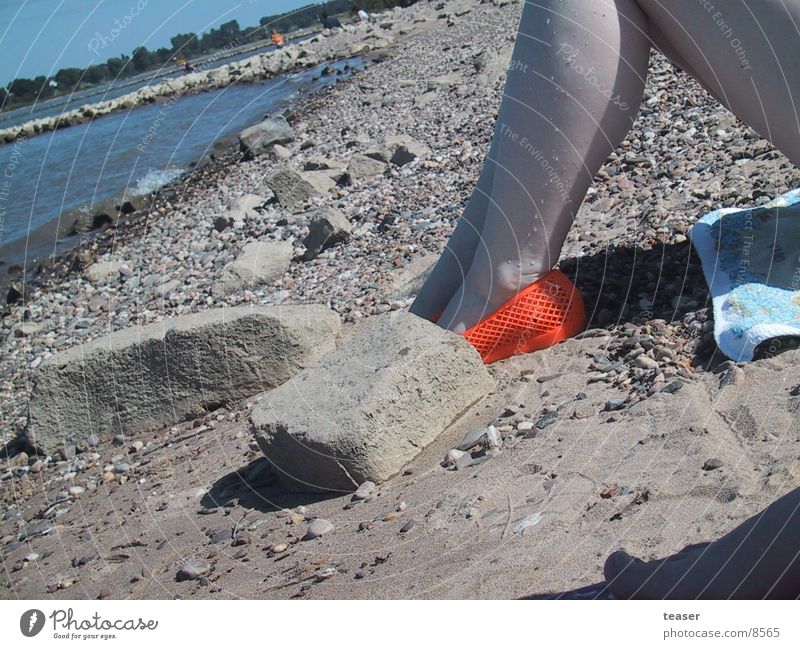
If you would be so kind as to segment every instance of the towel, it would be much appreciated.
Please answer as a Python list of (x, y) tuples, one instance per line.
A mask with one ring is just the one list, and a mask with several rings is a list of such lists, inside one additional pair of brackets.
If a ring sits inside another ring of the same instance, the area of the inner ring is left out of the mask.
[(703, 271), (711, 291), (714, 320), (714, 333), (717, 345), (724, 354), (734, 361), (751, 361), (757, 348), (765, 341), (785, 337), (800, 337), (800, 188), (780, 196), (763, 206), (749, 209), (725, 208), (716, 210), (702, 217), (690, 231), (690, 238), (701, 260)]

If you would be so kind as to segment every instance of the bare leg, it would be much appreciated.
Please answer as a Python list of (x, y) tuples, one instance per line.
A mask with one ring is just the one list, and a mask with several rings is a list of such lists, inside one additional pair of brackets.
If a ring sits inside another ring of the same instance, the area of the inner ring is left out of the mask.
[[(526, 2), (493, 141), (493, 176), (488, 190), (489, 200), (480, 240), (462, 283), (448, 302), (430, 306), (433, 287), (425, 287), (426, 312), (443, 311), (440, 325), (462, 332), (527, 286), (540, 278), (555, 265), (571, 222), (593, 178), (608, 155), (630, 130), (641, 100), (649, 56), (648, 21), (633, 0), (561, 0)], [(438, 274), (427, 283), (442, 281)]]
[(755, 3), (715, 3), (723, 8), (709, 10), (695, 0), (636, 0), (650, 21), (652, 35), (656, 44), (692, 75), (722, 103), (744, 122), (771, 142), (796, 164), (800, 166), (800, 60), (797, 55), (800, 44), (800, 0), (765, 0)]
[(611, 554), (605, 564), (605, 576), (611, 590), (617, 597), (650, 599), (797, 598), (800, 594), (800, 489), (795, 489), (717, 541), (706, 545), (688, 548), (667, 559), (644, 563), (621, 551)]
[(440, 317), (445, 307), (463, 282), (471, 264), (480, 240), (489, 202), (489, 195), (493, 182), (497, 139), (495, 138), (484, 164), (479, 180), (462, 216), (458, 220), (456, 227), (431, 274), (417, 296), (410, 310), (414, 314), (427, 319), (434, 320)]
[[(591, 3), (578, 0), (529, 0), (525, 6), (493, 143), (490, 172), (482, 174), (479, 190), (482, 199), (473, 199), (443, 259), (423, 289), (411, 310), (430, 318), (442, 313), (440, 325), (462, 332), (550, 270), (557, 261), (563, 241), (595, 172), (629, 129), (639, 105), (651, 41), (704, 86), (739, 117), (788, 156), (796, 164), (800, 164), (800, 57), (795, 56), (800, 42), (800, 2), (796, 0), (765, 0), (759, 3), (730, 5), (722, 12), (691, 0), (599, 0)], [(482, 218), (482, 230), (477, 244), (474, 237)], [(471, 262), (467, 255), (475, 247)]]

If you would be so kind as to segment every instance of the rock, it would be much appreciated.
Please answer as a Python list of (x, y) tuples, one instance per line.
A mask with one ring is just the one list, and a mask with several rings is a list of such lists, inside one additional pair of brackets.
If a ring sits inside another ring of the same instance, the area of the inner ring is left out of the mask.
[(375, 317), (365, 323), (348, 342), (285, 384), (267, 394), (251, 415), (253, 432), (262, 450), (286, 486), (305, 490), (352, 490), (366, 480), (381, 483), (397, 473), (469, 407), (494, 388), (494, 383), (474, 348), (461, 337), (409, 313), (397, 311)]
[(400, 528), (399, 532), (403, 534), (409, 531), (414, 527), (415, 523), (414, 519), (410, 519)]
[(535, 428), (539, 430), (543, 430), (554, 423), (558, 420), (559, 416), (557, 412), (547, 412), (542, 414), (535, 424)]
[(280, 205), (286, 208), (291, 208), (312, 198), (327, 192), (337, 184), (326, 171), (315, 171), (299, 172), (287, 167), (274, 174), (268, 179), (267, 184), (274, 194)]
[(88, 281), (94, 284), (98, 284), (110, 277), (118, 275), (120, 268), (124, 265), (120, 262), (108, 261), (106, 262), (97, 262), (88, 267), (85, 272), (85, 276)]
[(276, 116), (267, 119), (242, 131), (238, 138), (240, 149), (245, 156), (251, 157), (267, 153), (274, 144), (287, 144), (294, 140), (294, 131), (283, 116)]
[(383, 174), (387, 169), (386, 163), (372, 157), (362, 154), (355, 154), (350, 160), (347, 169), (347, 174), (351, 184), (355, 184), (362, 180), (376, 175)]
[(238, 400), (277, 386), (334, 348), (340, 325), (338, 316), (323, 306), (241, 307), (218, 309), (122, 330), (54, 355), (43, 362), (35, 372), (27, 434), (36, 445), (53, 451), (92, 435), (102, 439), (156, 429), (198, 416), (227, 402)]
[(266, 198), (260, 195), (254, 194), (246, 194), (238, 198), (233, 201), (229, 209), (228, 218), (232, 221), (257, 218), (258, 214), (255, 209), (260, 207), (266, 202)]
[(343, 164), (331, 159), (323, 157), (312, 157), (304, 164), (303, 171), (342, 170), (345, 168)]
[(45, 327), (44, 323), (24, 322), (14, 326), (13, 332), (15, 337), (19, 338), (36, 335), (42, 331)]
[(342, 213), (332, 208), (322, 208), (311, 213), (308, 236), (304, 239), (303, 244), (306, 248), (304, 259), (308, 261), (313, 259), (322, 251), (348, 239), (353, 227)]
[(624, 407), (626, 402), (625, 398), (613, 398), (606, 401), (604, 411), (615, 411), (620, 409)]
[(397, 166), (402, 166), (412, 161), (417, 158), (423, 159), (429, 156), (431, 152), (427, 146), (418, 142), (408, 142), (408, 143), (399, 144), (391, 158), (391, 163)]
[(285, 147), (279, 144), (275, 144), (270, 147), (269, 152), (273, 159), (279, 162), (285, 160), (291, 156), (291, 151)]
[(318, 538), (335, 530), (335, 526), (329, 520), (319, 518), (314, 520), (310, 523), (302, 540), (306, 541)]
[(466, 452), (484, 442), (487, 431), (487, 427), (479, 427), (468, 430), (460, 444), (456, 448), (457, 451)]
[(353, 500), (364, 500), (368, 498), (375, 492), (376, 486), (374, 482), (370, 481), (365, 481), (360, 485), (354, 493), (352, 497)]
[(435, 101), (437, 97), (437, 92), (430, 91), (422, 94), (414, 98), (414, 108), (422, 108), (429, 105)]
[(289, 268), (294, 254), (293, 247), (289, 242), (266, 240), (268, 241), (257, 241), (246, 244), (235, 261), (224, 270), (221, 278), (212, 288), (212, 294), (216, 297), (220, 297), (243, 288), (253, 288), (270, 284), (284, 275)]
[(200, 560), (194, 560), (187, 563), (177, 572), (176, 577), (177, 581), (197, 580), (210, 572), (211, 568), (210, 564), (208, 562)]
[(704, 463), (703, 467), (702, 467), (704, 471), (711, 471), (722, 467), (723, 463), (720, 459), (716, 458), (711, 458)]

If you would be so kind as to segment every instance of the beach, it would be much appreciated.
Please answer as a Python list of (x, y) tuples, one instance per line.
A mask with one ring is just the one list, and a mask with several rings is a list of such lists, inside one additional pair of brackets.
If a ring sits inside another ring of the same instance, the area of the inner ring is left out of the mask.
[[(256, 392), (189, 419), (124, 436), (90, 434), (61, 449), (38, 452), (24, 438), (39, 368), (55, 355), (131, 327), (149, 326), (223, 307), (321, 305), (339, 315), (338, 345), (379, 315), (407, 311), (427, 269), (436, 261), (477, 180), (491, 137), (522, 4), (513, 0), (461, 1), (438, 10), (433, 2), (391, 11), (361, 29), (373, 42), (392, 34), (366, 69), (293, 105), (286, 117), (294, 135), (261, 155), (243, 155), (240, 145), (226, 143), (108, 227), (9, 288), (0, 353), (0, 421), (9, 457), (0, 466), (0, 541), (5, 571), (0, 583), (2, 598), (513, 598), (563, 593), (601, 582), (604, 558), (621, 547), (642, 558), (664, 557), (687, 545), (715, 539), (798, 485), (800, 372), (790, 353), (742, 365), (727, 361), (714, 346), (709, 291), (686, 234), (695, 220), (714, 208), (756, 206), (799, 185), (800, 171), (663, 57), (654, 53), (642, 108), (633, 130), (600, 170), (568, 236), (559, 265), (582, 292), (589, 320), (586, 333), (553, 347), (488, 366), (494, 385), (394, 476), (362, 497), (288, 492), (276, 478), (254, 438), (250, 415), (267, 397)], [(242, 282), (229, 290), (232, 264), (255, 241), (286, 251), (286, 261), (267, 283)], [(469, 466), (443, 466), (443, 460), (468, 431), (493, 424), (501, 439), (500, 446)], [(309, 254), (310, 215), (331, 207), (346, 218), (347, 235)], [(310, 185), (307, 194), (284, 193), (275, 175), (289, 170)], [(321, 519), (332, 526), (309, 540), (309, 527)]]

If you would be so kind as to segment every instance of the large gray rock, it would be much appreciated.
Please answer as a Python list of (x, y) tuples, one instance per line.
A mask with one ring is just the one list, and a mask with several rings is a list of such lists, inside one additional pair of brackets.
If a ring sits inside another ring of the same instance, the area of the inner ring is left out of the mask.
[(286, 208), (291, 208), (312, 198), (328, 191), (336, 185), (336, 181), (325, 171), (315, 171), (299, 172), (287, 167), (274, 174), (268, 179), (267, 184), (274, 194), (280, 205)]
[(372, 318), (344, 345), (278, 388), (266, 394), (251, 416), (253, 431), (261, 449), (288, 486), (308, 491), (342, 490), (353, 491), (364, 481), (383, 482), (397, 473), (465, 411), (494, 387), (494, 383), (475, 349), (462, 337), (409, 313), (395, 312)]
[(334, 349), (340, 326), (338, 316), (322, 305), (277, 307), (241, 307), (217, 309), (124, 330), (57, 354), (44, 361), (36, 371), (30, 407), (28, 434), (34, 443), (49, 451), (82, 441), (93, 435), (103, 438), (152, 430), (197, 416), (222, 404), (235, 401), (278, 386), (323, 354)]
[(236, 260), (224, 270), (221, 278), (212, 288), (212, 294), (216, 297), (221, 297), (231, 292), (245, 288), (253, 288), (269, 284), (282, 277), (289, 268), (293, 257), (293, 247), (290, 243), (281, 241), (255, 241), (245, 245)]
[(85, 272), (85, 276), (88, 281), (94, 284), (100, 284), (110, 277), (118, 275), (120, 270), (123, 266), (122, 262), (112, 261), (96, 262), (88, 267)]
[(353, 227), (342, 213), (332, 208), (323, 208), (310, 213), (309, 233), (302, 243), (307, 248), (303, 258), (307, 261), (313, 259), (322, 251), (348, 239)]
[(277, 116), (268, 118), (259, 123), (244, 130), (238, 135), (240, 150), (248, 157), (256, 156), (270, 151), (270, 147), (276, 144), (286, 144), (294, 140), (294, 131), (283, 116)]
[(429, 156), (431, 152), (427, 145), (417, 142), (409, 142), (398, 145), (391, 158), (391, 163), (397, 166), (403, 166), (417, 158), (423, 159)]
[(388, 168), (387, 164), (379, 159), (363, 154), (355, 154), (350, 160), (347, 170), (348, 177), (351, 183), (355, 184), (362, 180), (376, 175), (383, 174)]

